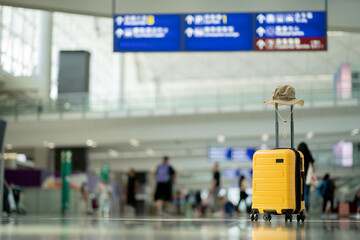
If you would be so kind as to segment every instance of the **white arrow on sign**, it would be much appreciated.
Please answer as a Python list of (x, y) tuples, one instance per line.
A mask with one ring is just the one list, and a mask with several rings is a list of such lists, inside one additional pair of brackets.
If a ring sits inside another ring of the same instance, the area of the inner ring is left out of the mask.
[(124, 31), (120, 28), (116, 30), (115, 33), (117, 37), (117, 38), (121, 38), (123, 36), (124, 32)]
[(193, 36), (194, 30), (192, 28), (187, 28), (185, 31), (185, 33), (189, 39), (190, 38)]
[(257, 19), (261, 25), (265, 20), (267, 18), (262, 14), (261, 14), (257, 16)]
[(185, 19), (188, 25), (191, 25), (193, 23), (194, 19), (195, 18), (191, 15), (187, 15)]
[(256, 44), (259, 48), (261, 51), (265, 46), (266, 45), (265, 40), (264, 42), (261, 38), (260, 40), (258, 40)]
[(257, 27), (256, 34), (257, 32), (259, 36), (262, 37), (263, 37), (263, 36), (266, 31), (263, 27), (259, 27), (258, 29)]
[(120, 16), (118, 16), (118, 18), (117, 16), (115, 20), (118, 26), (122, 25), (122, 24), (124, 20), (124, 18)]

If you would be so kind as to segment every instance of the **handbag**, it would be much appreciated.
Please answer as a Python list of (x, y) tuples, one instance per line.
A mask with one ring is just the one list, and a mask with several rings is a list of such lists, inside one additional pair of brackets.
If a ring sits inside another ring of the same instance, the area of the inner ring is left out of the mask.
[(315, 187), (318, 187), (319, 185), (319, 183), (316, 177), (313, 166), (311, 165), (313, 164), (310, 164), (308, 170), (306, 178), (306, 185), (311, 185)]
[(8, 194), (8, 198), (9, 206), (11, 211), (16, 211), (16, 205), (12, 191), (11, 187), (10, 190)]

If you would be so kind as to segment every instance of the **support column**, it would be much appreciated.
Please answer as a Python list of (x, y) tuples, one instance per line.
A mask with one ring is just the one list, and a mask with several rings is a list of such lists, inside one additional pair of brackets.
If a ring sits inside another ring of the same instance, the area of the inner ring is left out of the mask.
[(63, 215), (67, 215), (69, 214), (70, 206), (70, 182), (71, 178), (72, 160), (72, 151), (70, 150), (62, 150), (61, 153), (61, 166), (62, 186), (62, 206), (61, 210)]
[(0, 120), (0, 194), (1, 192), (0, 199), (0, 210), (1, 208), (0, 215), (0, 220), (2, 217), (2, 212), (4, 211), (3, 207), (3, 203), (4, 199), (3, 198), (4, 176), (4, 152), (5, 154), (4, 148), (5, 150), (4, 144), (5, 132), (6, 126), (6, 122), (2, 120)]
[(119, 103), (118, 110), (122, 109), (124, 108), (125, 90), (125, 78), (126, 80), (125, 73), (125, 55), (124, 53), (120, 53), (118, 57), (116, 59), (116, 64), (121, 67), (119, 67), (117, 72), (115, 75), (119, 81)]
[(39, 50), (39, 68), (38, 72), (40, 77), (38, 80), (38, 85), (40, 86), (39, 91), (39, 97), (43, 98), (48, 99), (50, 95), (51, 81), (51, 73), (52, 51), (52, 41), (53, 19), (53, 12), (41, 11), (40, 16), (40, 27)]

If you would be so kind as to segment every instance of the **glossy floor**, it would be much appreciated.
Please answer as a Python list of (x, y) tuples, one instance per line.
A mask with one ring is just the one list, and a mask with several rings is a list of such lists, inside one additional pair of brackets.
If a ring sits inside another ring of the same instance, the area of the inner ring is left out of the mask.
[(245, 217), (241, 218), (221, 219), (209, 219), (155, 218), (135, 218), (131, 219), (121, 218), (80, 218), (76, 217), (70, 218), (36, 217), (29, 217), (17, 217), (3, 218), (0, 228), (0, 239), (47, 239), (52, 240), (59, 239), (63, 240), (70, 239), (125, 239), (140, 240), (183, 239), (189, 240), (216, 239), (232, 240), (247, 239), (272, 239), (276, 240), (285, 239), (325, 239), (327, 240), (338, 239), (344, 240), (349, 239), (360, 239), (360, 220), (355, 218), (335, 219), (323, 219), (319, 216), (318, 218), (314, 217), (302, 223), (294, 222), (285, 223), (283, 218), (276, 217), (270, 222), (258, 221), (260, 222), (251, 222)]

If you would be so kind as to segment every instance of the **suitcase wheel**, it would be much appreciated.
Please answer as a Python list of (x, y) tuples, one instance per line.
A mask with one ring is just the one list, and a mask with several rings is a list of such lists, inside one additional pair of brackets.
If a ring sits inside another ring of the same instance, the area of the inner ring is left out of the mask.
[(272, 218), (270, 214), (267, 214), (263, 216), (263, 220), (268, 221), (270, 222)]
[(300, 222), (300, 221), (304, 222), (305, 218), (305, 216), (303, 212), (300, 212), (297, 216), (297, 221)]
[(255, 214), (251, 213), (250, 216), (251, 221), (258, 221), (258, 215), (256, 212)]
[(289, 219), (290, 222), (292, 222), (292, 215), (288, 213), (286, 213), (285, 216), (285, 221), (286, 223)]

